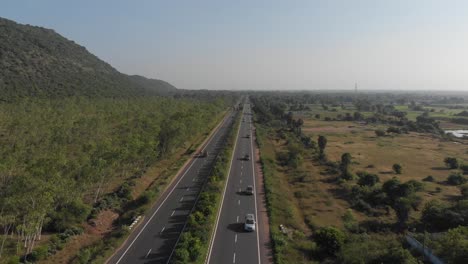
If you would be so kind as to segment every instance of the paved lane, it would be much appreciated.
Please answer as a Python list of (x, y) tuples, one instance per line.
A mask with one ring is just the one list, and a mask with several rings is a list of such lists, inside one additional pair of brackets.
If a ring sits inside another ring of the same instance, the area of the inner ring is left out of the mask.
[(130, 264), (139, 263), (166, 263), (171, 254), (189, 213), (193, 207), (196, 199), (206, 178), (209, 174), (214, 163), (216, 154), (220, 151), (226, 139), (227, 134), (232, 127), (234, 114), (230, 113), (223, 121), (221, 126), (218, 129), (206, 143), (203, 149), (208, 150), (208, 156), (201, 158), (193, 158), (186, 167), (166, 191), (159, 199), (153, 208), (138, 227), (130, 236), (122, 248), (117, 251), (116, 254), (109, 259), (108, 263)]
[[(216, 228), (213, 241), (208, 254), (207, 262), (211, 264), (218, 264), (239, 263), (243, 264), (260, 263), (258, 232), (258, 225), (255, 232), (248, 232), (244, 231), (244, 219), (246, 214), (254, 214), (257, 220), (256, 192), (254, 195), (246, 195), (244, 192), (247, 186), (251, 185), (256, 191), (254, 169), (251, 112), (250, 106), (247, 102), (244, 106), (243, 122), (241, 122), (240, 132), (238, 137), (232, 165), (228, 179), (219, 219)], [(249, 161), (242, 159), (247, 153), (250, 157)]]

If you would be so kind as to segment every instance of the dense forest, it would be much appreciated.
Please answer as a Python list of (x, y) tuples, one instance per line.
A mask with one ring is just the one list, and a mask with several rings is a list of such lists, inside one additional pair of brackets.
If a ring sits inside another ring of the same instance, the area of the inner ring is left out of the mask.
[(149, 79), (141, 76), (129, 76), (121, 73), (108, 64), (89, 52), (83, 47), (49, 29), (27, 25), (22, 25), (0, 17), (0, 101), (10, 101), (17, 98), (33, 97), (52, 98), (59, 98), (71, 96), (81, 96), (94, 97), (98, 96), (113, 97), (144, 95), (167, 95), (176, 91), (175, 87), (165, 81)]
[[(111, 191), (108, 183), (117, 178), (125, 178), (139, 176), (145, 168), (159, 159), (163, 158), (192, 140), (194, 135), (201, 133), (217, 114), (226, 109), (231, 101), (220, 98), (213, 100), (175, 99), (164, 98), (104, 99), (88, 99), (78, 97), (58, 100), (40, 99), (25, 99), (13, 104), (0, 104), (0, 225), (4, 234), (13, 234), (22, 239), (27, 253), (31, 252), (36, 241), (43, 231), (61, 232), (82, 222), (92, 213), (92, 206), (98, 206), (103, 193)], [(3, 236), (3, 241), (8, 237)]]

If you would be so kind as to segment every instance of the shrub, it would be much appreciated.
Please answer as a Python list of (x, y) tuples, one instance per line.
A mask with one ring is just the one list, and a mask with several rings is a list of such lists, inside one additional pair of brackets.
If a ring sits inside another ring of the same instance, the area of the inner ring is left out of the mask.
[(325, 227), (318, 230), (314, 237), (317, 244), (322, 252), (329, 256), (335, 255), (340, 249), (344, 243), (345, 237), (344, 233), (340, 230), (334, 227)]
[(382, 137), (386, 135), (384, 134), (386, 134), (384, 130), (378, 129), (380, 130), (375, 130), (375, 133), (377, 137)]
[(468, 258), (468, 227), (464, 226), (461, 226), (456, 228), (448, 230), (448, 232), (444, 233), (434, 244), (434, 250), (436, 254), (444, 259), (448, 263), (465, 263)]
[(83, 203), (81, 199), (78, 199), (73, 201), (58, 208), (55, 212), (51, 214), (51, 222), (49, 228), (55, 231), (63, 231), (72, 227), (84, 221), (89, 215), (91, 211), (91, 207), (88, 205)]
[(464, 176), (459, 173), (453, 173), (447, 178), (447, 182), (452, 185), (459, 185), (463, 184), (467, 182), (467, 180)]
[(452, 157), (448, 157), (444, 159), (444, 162), (448, 168), (452, 169), (456, 169), (460, 166), (459, 165), (457, 158)]
[(399, 128), (395, 127), (390, 127), (387, 129), (387, 133), (392, 133), (401, 134), (402, 132)]
[(422, 180), (425, 181), (430, 182), (434, 182), (434, 180), (435, 180), (433, 176), (430, 175), (426, 177)]
[(77, 256), (78, 262), (80, 264), (85, 264), (89, 263), (89, 262), (91, 258), (91, 253), (90, 249), (85, 249), (81, 251), (80, 251)]
[(459, 205), (454, 207), (450, 207), (447, 205), (437, 200), (432, 200), (426, 204), (422, 212), (421, 220), (430, 230), (435, 231), (443, 231), (460, 225), (464, 225), (465, 219), (467, 212), (464, 207)]
[(375, 174), (371, 174), (366, 172), (358, 172), (357, 175), (359, 176), (358, 185), (363, 186), (373, 186), (380, 181), (379, 177)]
[(393, 167), (393, 171), (397, 174), (401, 174), (402, 172), (402, 166), (399, 164), (393, 164), (392, 169)]
[(464, 199), (468, 199), (468, 184), (464, 183), (466, 184), (464, 184), (459, 187), (460, 189), (461, 194)]
[(463, 164), (465, 165), (461, 165), (460, 168), (463, 172), (464, 174), (468, 174), (468, 164)]
[(45, 259), (48, 255), (48, 247), (47, 245), (43, 245), (35, 248), (34, 250), (30, 255), (31, 258), (28, 258), (28, 260), (35, 261), (41, 260)]

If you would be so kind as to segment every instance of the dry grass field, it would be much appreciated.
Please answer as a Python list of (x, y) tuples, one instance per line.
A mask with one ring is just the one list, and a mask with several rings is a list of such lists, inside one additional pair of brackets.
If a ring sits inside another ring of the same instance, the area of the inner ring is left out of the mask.
[[(424, 182), (424, 189), (420, 194), (423, 200), (421, 210), (426, 202), (433, 199), (452, 201), (461, 194), (457, 187), (446, 184), (446, 179), (453, 171), (445, 168), (444, 157), (457, 157), (461, 163), (468, 164), (468, 144), (464, 143), (442, 140), (430, 134), (417, 133), (399, 134), (377, 137), (375, 133), (376, 129), (388, 129), (385, 125), (367, 125), (356, 122), (319, 120), (308, 113), (300, 113), (304, 121), (302, 132), (316, 140), (319, 135), (327, 136), (328, 142), (325, 152), (329, 160), (339, 162), (342, 154), (348, 152), (353, 156), (351, 168), (352, 172), (364, 171), (378, 175), (381, 183), (396, 176), (401, 182), (416, 180)], [(292, 169), (287, 166), (280, 166), (276, 158), (278, 153), (286, 152), (288, 147), (287, 141), (276, 129), (260, 126), (257, 132), (261, 142), (260, 148), (265, 170), (272, 199), (271, 205), (272, 211), (270, 218), (272, 233), (279, 232), (279, 225), (281, 224), (291, 229), (291, 233), (281, 254), (288, 257), (286, 263), (312, 263), (309, 253), (315, 246), (310, 237), (317, 228), (328, 226), (344, 227), (343, 217), (349, 210), (358, 222), (366, 220), (376, 220), (391, 224), (396, 222), (396, 216), (392, 210), (390, 214), (377, 217), (367, 215), (353, 209), (334, 178), (326, 173), (327, 167), (314, 159), (311, 151), (306, 150), (302, 153), (303, 161), (297, 169)], [(391, 166), (396, 163), (402, 164), (403, 170), (402, 174), (395, 174)], [(422, 210), (411, 212), (410, 221), (419, 219)], [(429, 175), (433, 176), (434, 182), (422, 181)]]
[[(353, 172), (364, 171), (378, 175), (382, 182), (396, 176), (402, 182), (414, 179), (420, 181), (430, 175), (434, 177), (435, 182), (425, 182), (425, 188), (422, 194), (424, 202), (432, 199), (449, 200), (461, 194), (456, 186), (447, 185), (445, 181), (452, 171), (447, 169), (443, 161), (445, 157), (457, 157), (461, 163), (468, 164), (468, 144), (443, 140), (429, 134), (415, 133), (393, 135), (381, 137), (376, 137), (374, 130), (379, 129), (385, 129), (386, 127), (371, 125), (362, 125), (355, 122), (329, 121), (323, 121), (309, 119), (304, 122), (303, 132), (315, 138), (322, 134), (329, 140), (325, 151), (330, 161), (339, 161), (342, 154), (346, 152), (350, 153), (354, 159), (351, 168)], [(340, 199), (336, 199), (337, 195), (333, 195), (333, 187), (323, 184), (319, 187), (326, 197), (330, 197), (332, 203), (340, 204)], [(403, 174), (397, 175), (391, 170), (394, 163), (399, 163), (403, 168)], [(312, 175), (319, 175), (321, 168), (313, 165), (309, 170)], [(339, 215), (333, 220), (326, 221), (323, 223), (337, 223)], [(323, 197), (319, 197), (315, 202), (322, 203)], [(323, 214), (316, 222), (322, 223)], [(311, 176), (316, 178), (320, 181), (320, 176)], [(316, 209), (316, 214), (320, 213), (320, 209)], [(332, 208), (333, 213), (338, 208)]]

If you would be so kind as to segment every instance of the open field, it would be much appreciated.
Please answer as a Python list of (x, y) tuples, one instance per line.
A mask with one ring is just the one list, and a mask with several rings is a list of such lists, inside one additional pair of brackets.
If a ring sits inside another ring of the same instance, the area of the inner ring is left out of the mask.
[[(353, 163), (351, 167), (352, 172), (365, 171), (379, 175), (382, 182), (391, 178), (396, 177), (404, 182), (412, 179), (420, 181), (430, 175), (434, 177), (435, 182), (425, 182), (424, 200), (438, 199), (449, 200), (455, 195), (460, 195), (457, 187), (446, 185), (445, 181), (452, 171), (447, 169), (443, 161), (445, 157), (456, 157), (463, 163), (468, 164), (467, 145), (457, 142), (441, 140), (429, 134), (415, 133), (403, 134), (381, 137), (376, 137), (374, 130), (385, 127), (373, 125), (360, 125), (354, 122), (343, 122), (339, 121), (331, 122), (312, 120), (305, 120), (303, 132), (315, 138), (319, 135), (327, 136), (328, 141), (326, 152), (329, 160), (339, 161), (342, 154), (348, 152), (353, 156)], [(403, 172), (400, 176), (393, 173), (392, 167), (396, 162), (403, 166)], [(440, 191), (435, 189), (440, 187)]]
[[(426, 111), (428, 112), (428, 116), (435, 119), (440, 122), (440, 127), (443, 129), (467, 129), (468, 125), (451, 122), (451, 119), (456, 118), (468, 119), (467, 117), (455, 116), (465, 109), (453, 109), (448, 106), (450, 105), (442, 105), (423, 107), (421, 111), (411, 110), (408, 105), (395, 105), (394, 108), (398, 111), (403, 111), (407, 113), (406, 118), (412, 121), (416, 121), (416, 118), (421, 115)], [(358, 111), (354, 105), (350, 104), (345, 104), (342, 106), (326, 106), (328, 109), (324, 109), (322, 105), (316, 104), (307, 105), (308, 110), (300, 111), (295, 112), (295, 115), (304, 119), (310, 119), (323, 120), (326, 118), (335, 119), (339, 119), (347, 114), (353, 115), (353, 113)], [(360, 112), (364, 118), (370, 117), (374, 115), (374, 112), (364, 111), (360, 111)], [(468, 105), (463, 105), (459, 107), (468, 107)], [(319, 114), (319, 118), (315, 117)]]
[[(303, 147), (297, 136), (288, 127), (263, 125), (259, 125), (257, 130), (269, 202), (270, 220), (272, 236), (276, 244), (275, 256), (278, 263), (313, 263), (318, 260), (311, 252), (318, 252), (314, 239), (315, 232), (323, 227), (333, 226), (347, 231), (345, 216), (351, 214), (354, 221), (363, 227), (371, 223), (380, 223), (384, 226), (396, 228), (397, 217), (394, 210), (387, 209), (387, 213), (369, 214), (352, 208), (351, 202), (343, 188), (355, 185), (357, 180), (338, 182), (339, 173), (329, 171), (330, 167), (317, 159), (317, 155), (312, 148)], [(316, 142), (319, 135), (326, 136), (328, 142), (325, 151), (328, 161), (339, 163), (343, 153), (349, 153), (353, 156), (350, 171), (354, 174), (363, 171), (378, 175), (380, 182), (377, 186), (394, 177), (403, 182), (414, 180), (423, 184), (423, 190), (417, 193), (421, 198), (421, 203), (416, 210), (411, 210), (408, 224), (419, 222), (424, 204), (431, 200), (439, 200), (451, 203), (460, 198), (460, 188), (446, 183), (447, 177), (458, 170), (450, 170), (445, 167), (444, 158), (456, 156), (461, 164), (468, 164), (468, 144), (462, 140), (458, 142), (450, 141), (428, 133), (389, 134), (377, 138), (375, 133), (376, 129), (387, 130), (388, 125), (348, 121), (324, 121), (325, 117), (335, 118), (339, 114), (354, 113), (347, 107), (335, 111), (325, 110), (315, 104), (313, 109), (294, 112), (294, 119), (302, 118), (301, 134)], [(402, 235), (388, 231), (369, 231), (368, 235), (377, 241), (387, 238), (387, 243), (401, 247)], [(295, 168), (281, 164), (280, 156), (291, 151), (291, 145), (300, 146), (301, 161)], [(398, 163), (404, 168), (401, 174), (393, 173), (392, 165)], [(432, 182), (423, 181), (428, 176), (435, 178)], [(281, 231), (279, 225), (284, 225), (287, 231)], [(364, 116), (374, 114), (365, 112)]]

